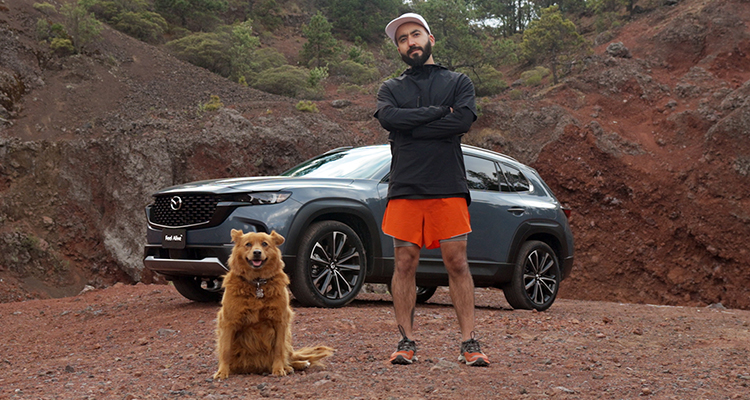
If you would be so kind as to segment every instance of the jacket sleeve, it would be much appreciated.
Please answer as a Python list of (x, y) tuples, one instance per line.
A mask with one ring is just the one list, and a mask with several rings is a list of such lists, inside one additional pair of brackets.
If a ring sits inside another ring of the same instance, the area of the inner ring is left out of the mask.
[(462, 75), (460, 82), (457, 87), (456, 91), (455, 100), (452, 106), (453, 110), (440, 119), (428, 123), (413, 129), (412, 134), (415, 139), (441, 139), (466, 133), (470, 128), (473, 122), (477, 119), (475, 101), (475, 93), (473, 84), (467, 76)]
[(476, 117), (472, 111), (467, 106), (452, 110), (454, 111), (441, 119), (419, 127), (412, 130), (412, 136), (416, 139), (441, 139), (466, 133), (470, 128)]
[(389, 131), (409, 131), (420, 126), (424, 125), (442, 118), (450, 113), (450, 107), (446, 106), (435, 106), (411, 108), (400, 108), (389, 88), (384, 83), (378, 91), (377, 100), (377, 110), (374, 116), (378, 119), (382, 127)]

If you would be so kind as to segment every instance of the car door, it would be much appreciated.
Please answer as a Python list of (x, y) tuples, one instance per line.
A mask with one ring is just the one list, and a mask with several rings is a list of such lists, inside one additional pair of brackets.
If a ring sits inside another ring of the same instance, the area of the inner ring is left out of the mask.
[[(521, 200), (519, 196), (508, 183), (502, 169), (494, 160), (473, 155), (465, 154), (464, 158), (467, 174), (467, 179), (472, 199), (469, 208), (471, 218), (472, 232), (468, 237), (467, 254), (474, 280), (489, 279), (497, 274), (498, 267), (506, 261), (513, 235), (518, 225), (523, 218), (523, 210), (520, 206)], [(442, 261), (439, 249), (422, 250), (420, 265), (442, 266)]]

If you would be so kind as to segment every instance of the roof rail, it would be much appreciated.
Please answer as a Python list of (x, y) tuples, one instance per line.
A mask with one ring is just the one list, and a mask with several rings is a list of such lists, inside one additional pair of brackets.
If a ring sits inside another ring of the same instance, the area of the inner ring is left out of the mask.
[(516, 162), (520, 163), (521, 162), (512, 157), (505, 154), (481, 147), (471, 145), (467, 144), (462, 144), (463, 147), (465, 147), (476, 150), (484, 151), (497, 155), (501, 156), (510, 160)]

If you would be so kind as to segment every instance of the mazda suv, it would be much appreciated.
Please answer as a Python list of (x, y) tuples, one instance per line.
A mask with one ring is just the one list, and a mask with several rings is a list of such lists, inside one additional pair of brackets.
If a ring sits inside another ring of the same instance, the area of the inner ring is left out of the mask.
[[(227, 261), (233, 247), (229, 231), (236, 228), (245, 232), (277, 232), (287, 239), (281, 247), (292, 294), (303, 306), (340, 307), (352, 302), (365, 283), (390, 283), (394, 267), (393, 239), (383, 234), (380, 228), (386, 204), (391, 154), (388, 144), (353, 148), (339, 148), (311, 159), (277, 176), (229, 178), (188, 183), (163, 189), (153, 194), (154, 202), (146, 207), (148, 226), (144, 257), (145, 267), (166, 277), (185, 298), (201, 302), (219, 301), (221, 297), (221, 278), (229, 269)], [(570, 210), (562, 206), (535, 170), (505, 155), (472, 146), (462, 145), (471, 198), (470, 211), (472, 230), (468, 239), (467, 256), (475, 286), (500, 288), (512, 308), (546, 310), (554, 302), (562, 280), (569, 276), (573, 263), (573, 237), (568, 222)], [(422, 250), (417, 271), (418, 301), (426, 302), (439, 286), (448, 286), (448, 275), (443, 265), (439, 249)]]

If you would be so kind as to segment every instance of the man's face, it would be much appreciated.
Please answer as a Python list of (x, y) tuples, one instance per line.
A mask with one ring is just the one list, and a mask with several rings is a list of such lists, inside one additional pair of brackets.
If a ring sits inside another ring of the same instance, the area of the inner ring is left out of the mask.
[(430, 60), (434, 38), (428, 34), (425, 28), (421, 25), (412, 22), (408, 22), (403, 24), (397, 29), (395, 37), (399, 52), (403, 61), (411, 66), (422, 66)]

